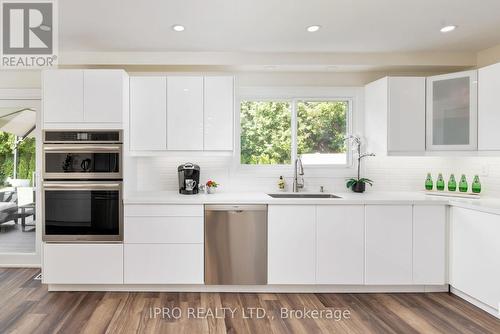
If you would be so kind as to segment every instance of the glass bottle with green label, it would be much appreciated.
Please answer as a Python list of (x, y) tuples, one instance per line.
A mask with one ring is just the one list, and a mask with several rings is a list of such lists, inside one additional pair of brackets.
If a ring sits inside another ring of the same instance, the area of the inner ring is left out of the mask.
[(436, 182), (436, 189), (440, 191), (443, 191), (445, 188), (445, 182), (442, 174), (440, 173), (439, 172), (438, 178)]
[(481, 185), (480, 180), (478, 175), (475, 175), (473, 180), (472, 187), (472, 192), (475, 193), (480, 193), (481, 191)]
[(462, 174), (459, 184), (459, 191), (462, 192), (467, 192), (468, 190), (468, 185), (467, 180), (465, 174)]
[(428, 190), (432, 190), (433, 188), (433, 182), (432, 177), (430, 172), (429, 174), (428, 172), (427, 177), (425, 181), (425, 189)]
[(451, 174), (448, 183), (448, 191), (455, 192), (457, 188), (457, 185), (456, 180), (454, 174)]

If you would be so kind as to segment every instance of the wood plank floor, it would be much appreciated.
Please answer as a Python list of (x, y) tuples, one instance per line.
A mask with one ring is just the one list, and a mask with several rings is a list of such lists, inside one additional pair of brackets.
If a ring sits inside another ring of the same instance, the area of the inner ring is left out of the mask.
[[(447, 293), (418, 294), (414, 293), (386, 294), (261, 294), (239, 293), (163, 293), (47, 292), (47, 287), (32, 278), (39, 272), (34, 269), (0, 269), (0, 333), (195, 333), (488, 333), (500, 333), (500, 321), (483, 311), (457, 297)], [(296, 319), (302, 316), (297, 311), (294, 318), (289, 310), (304, 310), (323, 311), (323, 319)], [(265, 312), (265, 318), (250, 317), (250, 308), (261, 308), (260, 312)], [(349, 317), (335, 320), (335, 310), (350, 312)], [(171, 314), (154, 316), (156, 310), (172, 310)], [(288, 317), (280, 317), (282, 308), (286, 309)], [(173, 309), (182, 311), (181, 318), (175, 319), (180, 315)], [(229, 309), (236, 310), (233, 318)], [(226, 308), (226, 317), (221, 313)], [(211, 309), (213, 314), (207, 313)]]

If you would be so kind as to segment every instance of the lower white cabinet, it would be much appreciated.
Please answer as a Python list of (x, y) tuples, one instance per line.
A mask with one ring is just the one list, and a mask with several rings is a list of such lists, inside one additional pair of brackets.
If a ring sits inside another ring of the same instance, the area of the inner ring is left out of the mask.
[(500, 233), (500, 215), (491, 214), (467, 209), (453, 207), (451, 213), (451, 221), (450, 284), (455, 288), (468, 295), (497, 310), (500, 306), (500, 244), (498, 240)]
[(46, 284), (123, 284), (123, 244), (49, 244), (45, 243), (43, 249), (43, 282)]
[(317, 249), (316, 278), (317, 284), (364, 284), (364, 220), (365, 218), (363, 205), (322, 205), (317, 207), (316, 211), (317, 219)]
[(389, 205), (367, 205), (366, 210), (365, 277), (365, 284), (371, 284), (375, 285), (380, 284), (387, 285), (412, 284), (412, 205), (393, 206)]
[(312, 205), (269, 205), (268, 210), (268, 284), (315, 284), (315, 254), (316, 236), (315, 232), (316, 218), (316, 207)]
[(125, 217), (124, 239), (125, 243), (203, 243), (204, 239), (203, 217)]
[(124, 270), (124, 284), (203, 284), (204, 280), (204, 269), (203, 244), (125, 244), (125, 248), (124, 255), (125, 259)]

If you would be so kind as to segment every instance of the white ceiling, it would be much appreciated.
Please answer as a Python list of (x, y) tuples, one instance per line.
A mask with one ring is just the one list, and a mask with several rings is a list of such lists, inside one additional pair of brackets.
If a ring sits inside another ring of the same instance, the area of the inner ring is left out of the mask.
[[(434, 51), (478, 51), (500, 43), (500, 0), (298, 0), (84, 0), (59, 0), (60, 20), (60, 51), (214, 51), (237, 52), (411, 52)], [(458, 30), (444, 35), (438, 31), (445, 24), (458, 24)], [(322, 29), (315, 33), (307, 33), (304, 27), (314, 24), (322, 25)], [(185, 24), (186, 30), (180, 34), (170, 30), (173, 24)]]

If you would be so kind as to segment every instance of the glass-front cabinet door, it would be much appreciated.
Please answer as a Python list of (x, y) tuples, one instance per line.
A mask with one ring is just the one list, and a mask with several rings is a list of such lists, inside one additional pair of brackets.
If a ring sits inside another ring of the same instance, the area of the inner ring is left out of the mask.
[(464, 72), (454, 73), (430, 77), (427, 78), (427, 130), (426, 142), (427, 150), (434, 151), (459, 150), (477, 150), (477, 71), (466, 71)]

